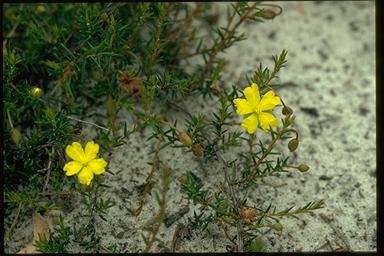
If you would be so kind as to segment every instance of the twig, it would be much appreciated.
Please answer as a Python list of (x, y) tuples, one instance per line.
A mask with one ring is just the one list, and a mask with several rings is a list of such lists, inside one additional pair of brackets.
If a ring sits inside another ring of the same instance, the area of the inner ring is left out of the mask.
[(232, 243), (235, 245), (237, 244), (233, 241), (232, 240), (229, 236), (227, 230), (227, 226), (223, 225), (222, 226), (224, 233), (225, 237)]
[(199, 12), (202, 5), (201, 3), (197, 3), (197, 5), (195, 9), (192, 12), (184, 21), (178, 28), (171, 32), (170, 33), (165, 40), (166, 43), (168, 43), (170, 42), (182, 31), (192, 22), (192, 20), (196, 14)]
[[(272, 149), (274, 145), (277, 141), (282, 136), (284, 132), (280, 132), (277, 137), (272, 141), (267, 149), (263, 154), (261, 158), (257, 161), (255, 165), (252, 166), (250, 170), (250, 174), (247, 176), (253, 177), (253, 179), (258, 178), (262, 178), (267, 176), (271, 176), (274, 174), (272, 173), (268, 173), (260, 175), (255, 176), (253, 175), (256, 170), (260, 165), (263, 161), (268, 155)], [(232, 183), (233, 185), (242, 183), (246, 181), (246, 178), (242, 178), (242, 179), (236, 181)]]
[(254, 172), (258, 166), (262, 163), (265, 158), (266, 158), (273, 148), (274, 144), (276, 143), (278, 139), (280, 139), (283, 134), (284, 133), (279, 133), (277, 137), (271, 142), (268, 148), (263, 154), (262, 156), (251, 169), (251, 172)]
[[(261, 179), (266, 177), (275, 176), (275, 175), (277, 172), (276, 170), (275, 172), (271, 172), (259, 175), (255, 175), (251, 176), (252, 178), (252, 180)], [(245, 177), (244, 179), (243, 177), (242, 179), (235, 181), (230, 184), (234, 185), (238, 185), (246, 181)]]
[(7, 115), (9, 123), (12, 129), (14, 129), (13, 123), (10, 115), (9, 110), (7, 110)]
[(351, 251), (351, 247), (347, 238), (332, 222), (332, 220), (325, 215), (321, 213), (319, 215), (322, 219), (324, 221), (328, 224), (340, 239), (342, 240), (348, 251)]
[(160, 146), (163, 139), (163, 136), (161, 136), (158, 140), (155, 147), (155, 154), (152, 160), (152, 166), (151, 171), (147, 178), (146, 177), (145, 185), (142, 197), (141, 196), (140, 202), (138, 208), (136, 208), (134, 212), (136, 217), (137, 216), (140, 215), (142, 209), (146, 198), (150, 190), (150, 182), (156, 170), (158, 170), (159, 157), (158, 155), (160, 150)]
[(249, 137), (249, 142), (248, 140), (249, 148), (249, 152), (248, 165), (251, 165), (252, 163), (253, 150), (253, 146), (254, 134), (250, 134)]
[(159, 23), (156, 34), (156, 39), (154, 45), (154, 49), (155, 49), (152, 54), (150, 58), (150, 63), (149, 68), (151, 68), (154, 64), (161, 50), (160, 48), (159, 50), (160, 39), (162, 28), (163, 20), (164, 16), (161, 15), (159, 18)]
[(5, 37), (6, 38), (3, 43), (4, 44), (6, 44), (8, 38), (9, 38), (13, 37), (16, 31), (16, 30), (20, 23), (18, 22), (14, 24), (11, 30)]
[(110, 130), (104, 127), (103, 127), (91, 122), (85, 121), (69, 116), (67, 116), (67, 118), (83, 123), (89, 124), (97, 127), (101, 129), (103, 129), (109, 132)]
[(16, 215), (13, 220), (11, 226), (8, 230), (6, 230), (4, 237), (4, 241), (5, 241), (9, 240), (10, 234), (13, 230), (16, 224), (17, 224), (18, 218), (20, 214), (23, 204), (24, 203), (19, 203), (19, 205), (17, 209)]
[[(224, 175), (225, 181), (228, 185), (229, 190), (229, 194), (236, 212), (238, 217), (239, 215), (239, 208), (238, 201), (236, 197), (232, 183), (229, 181), (228, 174), (228, 165), (227, 163), (221, 155), (221, 154), (216, 151), (216, 155), (224, 164)], [(240, 224), (236, 222), (237, 234), (237, 251), (239, 252), (243, 252), (243, 230)]]
[(147, 248), (143, 251), (146, 253), (148, 253), (152, 246), (155, 240), (157, 234), (160, 228), (160, 222), (159, 222), (154, 225), (155, 227), (153, 231), (151, 232), (147, 243)]
[(327, 238), (326, 240), (327, 242), (323, 244), (323, 245), (318, 248), (314, 250), (316, 252), (326, 247), (327, 245), (330, 249), (330, 251), (333, 251), (333, 249), (331, 245), (329, 240)]
[(46, 169), (48, 170), (47, 175), (43, 189), (43, 192), (45, 192), (48, 185), (49, 180), (50, 176), (51, 168), (52, 160), (52, 156), (54, 152), (54, 148), (52, 148), (51, 155), (50, 154), (48, 165)]
[(229, 17), (228, 22), (226, 27), (226, 31), (222, 39), (219, 44), (212, 49), (212, 54), (211, 54), (209, 59), (204, 66), (202, 71), (198, 77), (198, 79), (196, 79), (192, 82), (191, 87), (192, 91), (194, 89), (198, 81), (203, 78), (205, 74), (211, 66), (213, 64), (214, 60), (217, 55), (222, 49), (230, 38), (230, 37), (234, 32), (243, 22), (248, 16), (254, 8), (255, 7), (257, 3), (254, 3), (249, 9), (249, 10), (242, 14), (238, 23), (234, 25), (232, 29), (230, 29), (230, 27), (237, 12), (235, 11), (234, 10), (233, 14)]
[(68, 196), (74, 193), (72, 192), (39, 192), (41, 193), (37, 193), (37, 195), (44, 196)]
[(172, 240), (172, 244), (171, 248), (172, 252), (175, 252), (176, 250), (177, 244), (178, 246), (178, 241), (181, 236), (183, 231), (186, 227), (185, 228), (184, 224), (180, 223), (176, 226)]
[[(235, 193), (233, 189), (233, 183), (230, 182), (228, 176), (228, 165), (227, 163), (221, 155), (221, 154), (216, 151), (215, 153), (218, 159), (219, 159), (223, 162), (224, 166), (224, 175), (225, 181), (228, 185), (230, 198), (232, 202), (233, 203), (238, 216), (239, 216), (238, 201), (236, 197)], [(237, 232), (237, 250), (240, 252), (244, 251), (243, 250), (243, 231), (239, 223), (236, 224)], [(191, 114), (186, 110), (175, 104), (172, 104), (182, 110), (186, 113), (191, 116)], [(209, 140), (207, 137), (205, 138)]]
[(156, 235), (157, 235), (160, 229), (160, 225), (162, 220), (166, 217), (166, 205), (167, 193), (169, 189), (169, 175), (170, 175), (169, 171), (170, 171), (169, 167), (165, 166), (166, 167), (163, 167), (162, 179), (163, 185), (161, 193), (161, 199), (159, 202), (159, 207), (160, 205), (159, 213), (151, 220), (155, 221), (154, 227), (154, 231), (153, 228), (150, 232), (150, 235), (146, 242), (147, 246), (144, 252), (149, 252), (153, 244), (156, 239)]

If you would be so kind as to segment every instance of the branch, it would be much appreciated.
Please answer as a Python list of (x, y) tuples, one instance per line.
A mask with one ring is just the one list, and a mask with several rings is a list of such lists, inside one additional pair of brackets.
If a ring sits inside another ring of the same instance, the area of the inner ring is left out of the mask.
[(142, 197), (141, 196), (140, 202), (138, 208), (136, 208), (134, 212), (135, 216), (141, 215), (140, 214), (141, 212), (146, 198), (151, 189), (150, 186), (150, 181), (152, 178), (155, 172), (158, 168), (159, 157), (158, 156), (160, 150), (160, 146), (162, 141), (164, 137), (162, 135), (158, 140), (155, 147), (155, 154), (152, 160), (152, 166), (151, 171), (147, 178), (146, 177), (145, 185)]
[(254, 3), (246, 12), (242, 14), (238, 23), (237, 23), (231, 30), (230, 27), (236, 14), (236, 9), (233, 13), (229, 18), (225, 31), (226, 31), (223, 37), (218, 46), (215, 47), (211, 50), (213, 51), (208, 61), (205, 65), (202, 72), (201, 72), (199, 77), (192, 82), (191, 89), (193, 90), (196, 86), (197, 82), (203, 78), (205, 74), (211, 66), (213, 63), (214, 59), (217, 55), (224, 47), (227, 42), (230, 38), (230, 37), (238, 27), (245, 20), (254, 8), (255, 7), (257, 3)]
[(99, 128), (107, 131), (110, 132), (110, 130), (104, 127), (103, 127), (91, 122), (85, 121), (69, 116), (67, 116), (67, 118), (83, 123), (89, 124), (95, 126)]
[(184, 21), (178, 28), (171, 32), (170, 33), (165, 40), (166, 43), (169, 43), (174, 40), (174, 39), (181, 31), (185, 30), (187, 26), (191, 23), (196, 14), (199, 12), (202, 5), (200, 2), (198, 2), (196, 7), (193, 11)]
[(54, 152), (54, 148), (52, 147), (51, 155), (49, 156), (49, 160), (48, 165), (46, 169), (47, 171), (48, 169), (47, 175), (43, 189), (43, 192), (45, 192), (48, 185), (49, 180), (50, 176), (51, 168), (52, 160), (52, 156)]

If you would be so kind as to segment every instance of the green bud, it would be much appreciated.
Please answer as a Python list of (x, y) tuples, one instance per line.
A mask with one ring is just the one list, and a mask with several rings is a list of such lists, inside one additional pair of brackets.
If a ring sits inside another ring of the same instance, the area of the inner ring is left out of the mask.
[(17, 128), (12, 128), (11, 133), (11, 137), (13, 141), (14, 141), (16, 145), (19, 145), (22, 138), (22, 136), (20, 130)]
[(46, 10), (44, 6), (42, 5), (38, 5), (36, 8), (36, 13), (39, 14), (44, 13)]
[(283, 225), (280, 223), (276, 223), (272, 225), (271, 228), (277, 231), (282, 231), (283, 229)]
[(298, 167), (298, 170), (301, 172), (307, 172), (310, 168), (308, 165), (304, 164), (300, 164)]
[(297, 138), (293, 138), (295, 139), (290, 140), (288, 144), (288, 147), (291, 152), (295, 151), (297, 148), (299, 144), (299, 140)]
[(102, 20), (107, 21), (109, 17), (107, 13), (102, 13), (100, 16)]
[(262, 238), (260, 236), (256, 238), (247, 245), (245, 249), (246, 249), (247, 252), (263, 252), (264, 250), (264, 244), (265, 244)]

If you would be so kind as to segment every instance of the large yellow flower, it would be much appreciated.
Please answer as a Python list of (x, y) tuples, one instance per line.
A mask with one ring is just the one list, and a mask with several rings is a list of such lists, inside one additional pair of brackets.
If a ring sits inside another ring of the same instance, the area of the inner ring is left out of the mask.
[(65, 150), (67, 155), (74, 160), (65, 164), (63, 168), (67, 176), (78, 174), (78, 179), (81, 184), (89, 185), (93, 179), (94, 175), (99, 175), (105, 172), (105, 168), (108, 163), (102, 158), (96, 158), (99, 151), (99, 145), (94, 143), (93, 141), (89, 141), (86, 145), (84, 151), (80, 143), (76, 142), (73, 142), (72, 145), (68, 145)]
[(245, 116), (241, 124), (245, 128), (249, 134), (253, 134), (259, 126), (267, 133), (270, 129), (278, 126), (280, 122), (276, 118), (272, 113), (273, 108), (280, 104), (280, 98), (272, 91), (268, 91), (260, 100), (260, 94), (258, 85), (256, 83), (252, 83), (251, 86), (245, 88), (243, 92), (245, 96), (245, 99), (239, 98), (234, 99), (233, 101), (237, 109), (237, 113)]

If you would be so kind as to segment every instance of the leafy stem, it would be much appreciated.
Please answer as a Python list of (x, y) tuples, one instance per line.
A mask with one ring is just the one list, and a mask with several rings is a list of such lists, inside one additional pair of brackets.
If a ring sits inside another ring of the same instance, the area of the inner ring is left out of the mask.
[(221, 36), (221, 39), (219, 43), (214, 45), (214, 46), (211, 50), (211, 52), (208, 60), (203, 68), (201, 73), (196, 77), (198, 78), (194, 79), (191, 85), (191, 90), (195, 89), (197, 83), (203, 79), (205, 75), (214, 62), (215, 59), (218, 53), (226, 48), (226, 45), (232, 37), (237, 28), (250, 16), (252, 11), (256, 7), (257, 3), (255, 3), (244, 12), (240, 17), (239, 21), (231, 28), (232, 23), (237, 13), (237, 9), (240, 5), (240, 3), (237, 3), (236, 7), (234, 7), (234, 11), (228, 19), (227, 24), (224, 35)]

